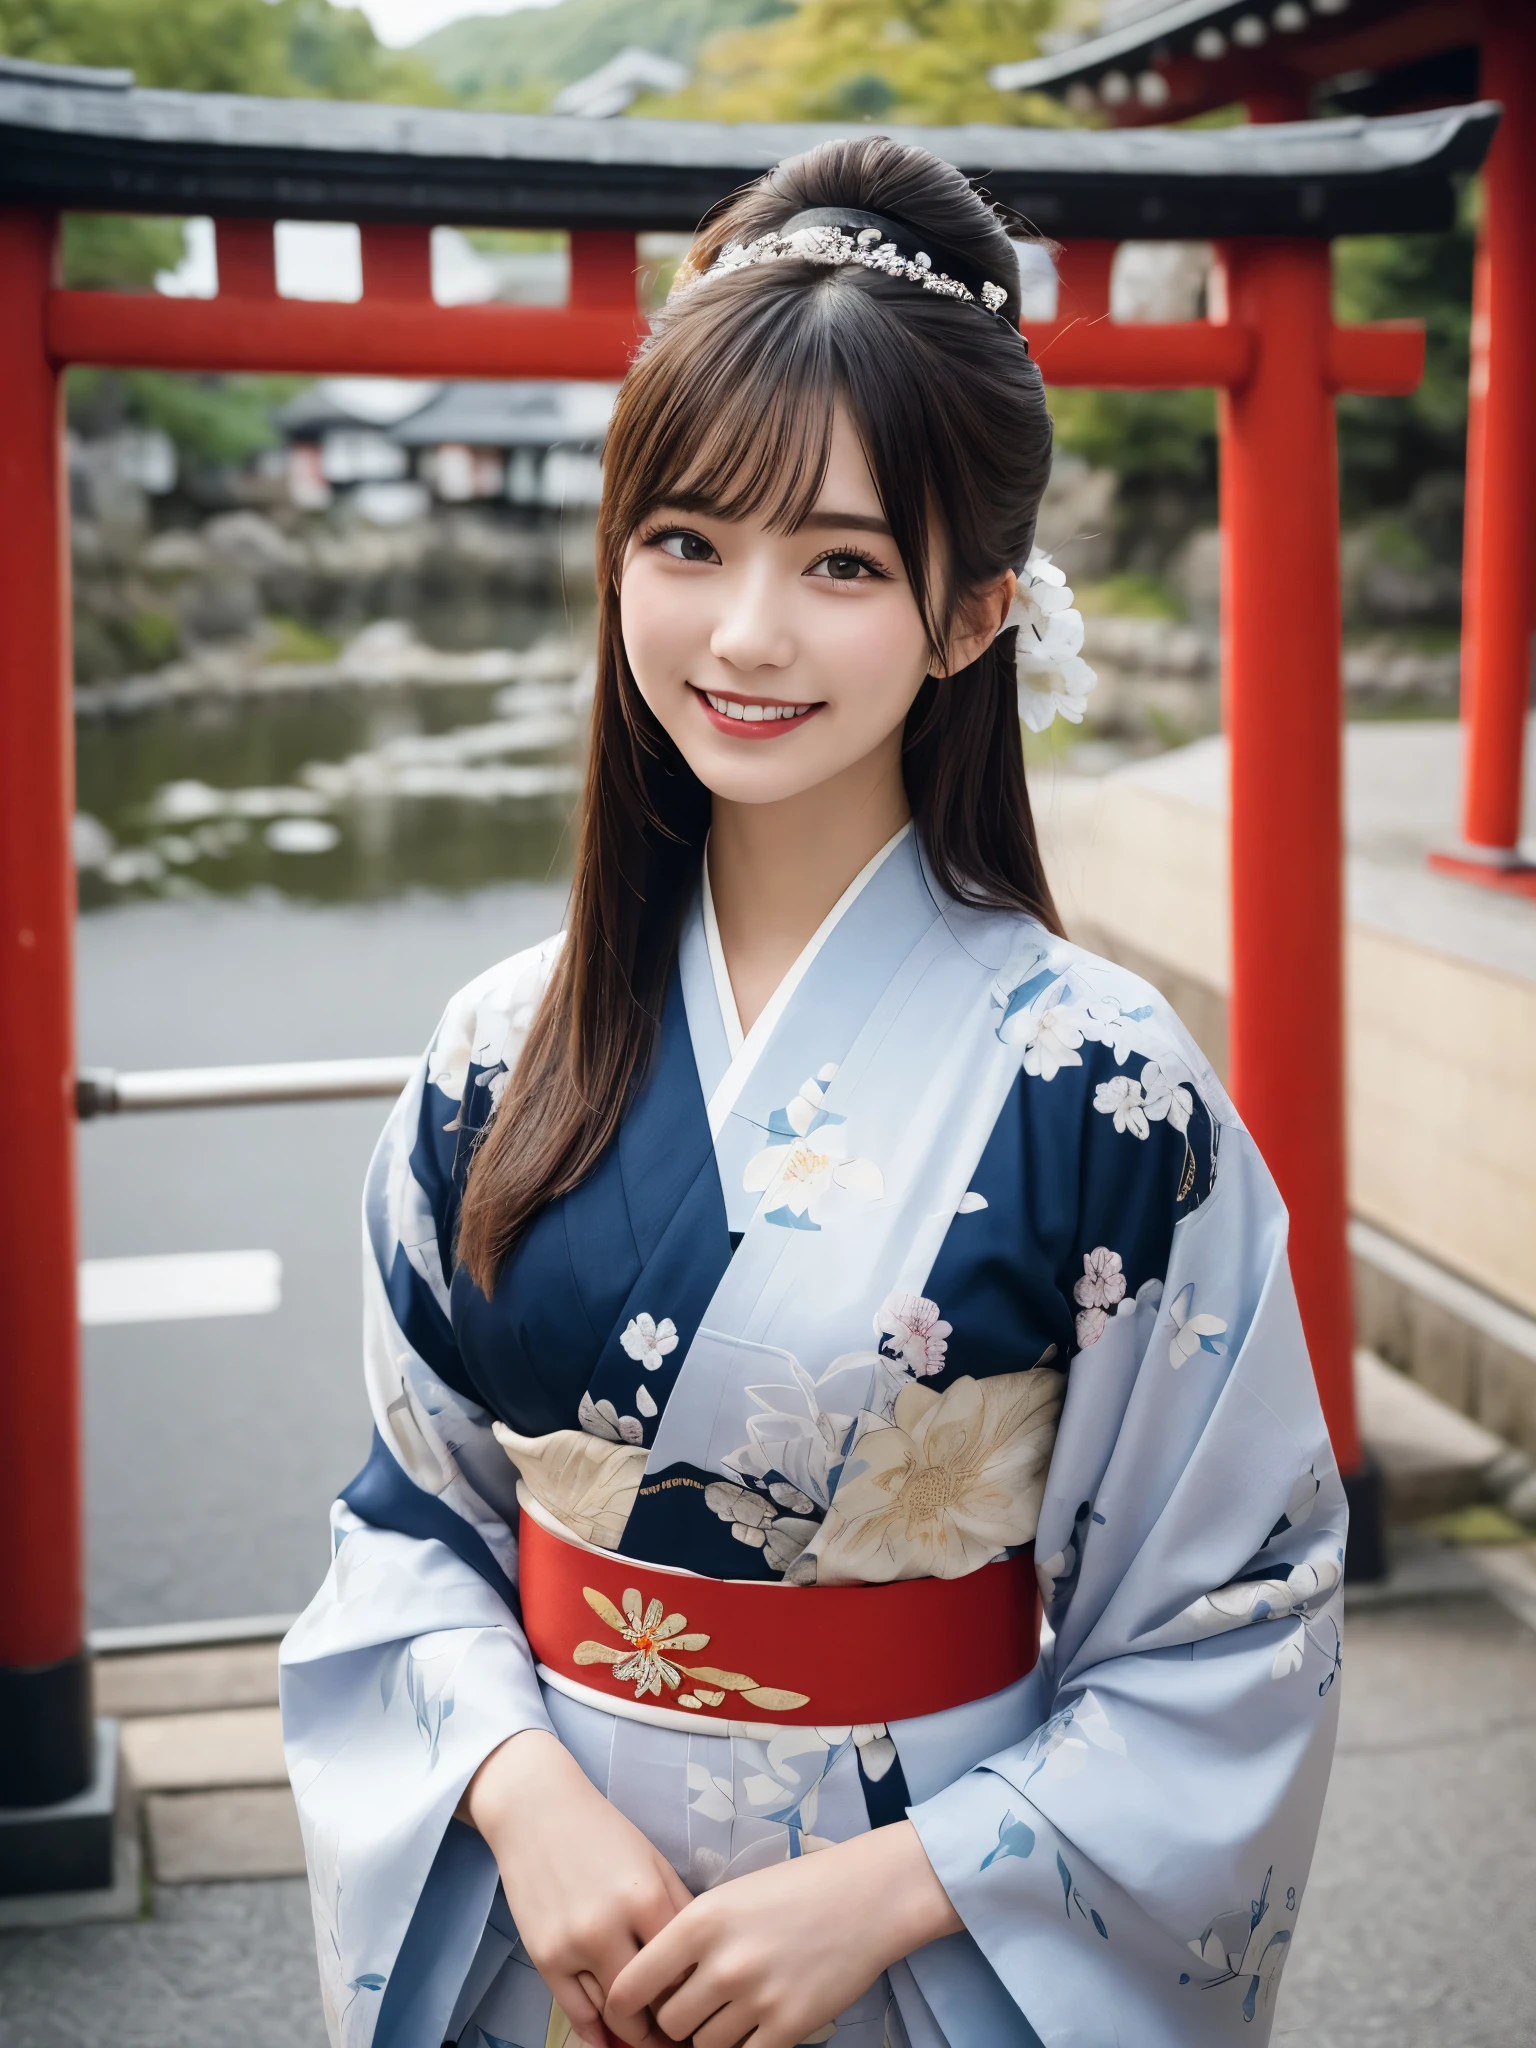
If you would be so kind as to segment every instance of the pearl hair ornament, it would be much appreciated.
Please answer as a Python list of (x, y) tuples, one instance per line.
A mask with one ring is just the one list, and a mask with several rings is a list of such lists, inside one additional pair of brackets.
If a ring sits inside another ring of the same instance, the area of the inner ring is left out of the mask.
[(871, 221), (871, 216), (850, 210), (845, 223), (837, 222), (838, 209), (816, 209), (816, 216), (832, 214), (833, 218), (796, 216), (779, 229), (769, 231), (747, 243), (729, 242), (697, 282), (752, 266), (794, 259), (831, 268), (851, 264), (917, 285), (924, 290), (965, 303), (976, 303), (989, 314), (1002, 318), (1008, 292), (994, 282), (978, 279), (976, 288), (936, 267), (929, 253), (920, 249), (908, 258), (886, 231), (896, 223), (850, 227), (852, 220)]

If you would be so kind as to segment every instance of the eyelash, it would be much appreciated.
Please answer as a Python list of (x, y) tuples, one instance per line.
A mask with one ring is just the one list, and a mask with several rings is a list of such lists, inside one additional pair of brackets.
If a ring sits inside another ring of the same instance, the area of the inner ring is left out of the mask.
[[(827, 550), (808, 566), (808, 573), (830, 559), (851, 559), (858, 562), (877, 580), (890, 580), (890, 573), (886, 567), (872, 556), (857, 548), (838, 547)], [(828, 581), (856, 581), (860, 579), (832, 579)]]
[[(872, 577), (882, 580), (891, 580), (890, 571), (873, 556), (856, 547), (834, 547), (826, 550), (807, 566), (806, 574), (832, 559), (852, 559), (860, 563)], [(674, 524), (662, 524), (641, 531), (638, 544), (648, 548), (669, 537), (694, 534), (696, 530), (680, 527)], [(827, 578), (831, 582), (860, 580)]]

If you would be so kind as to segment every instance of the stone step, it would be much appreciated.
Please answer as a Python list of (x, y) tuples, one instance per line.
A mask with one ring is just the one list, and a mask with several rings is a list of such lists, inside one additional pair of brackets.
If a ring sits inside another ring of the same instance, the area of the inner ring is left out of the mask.
[(278, 1699), (278, 1644), (275, 1640), (97, 1656), (94, 1665), (96, 1713), (124, 1720), (145, 1716), (189, 1713), (212, 1709), (276, 1706)]
[(305, 1863), (296, 1807), (287, 1784), (211, 1790), (149, 1793), (144, 1800), (144, 1816), (151, 1871), (156, 1881), (168, 1885), (304, 1875)]
[(1396, 1521), (1414, 1521), (1488, 1498), (1487, 1470), (1508, 1451), (1501, 1439), (1435, 1397), (1416, 1381), (1393, 1369), (1373, 1352), (1363, 1349), (1356, 1352), (1356, 1393), (1361, 1436), (1385, 1475), (1389, 1516)]
[(142, 1794), (235, 1787), (287, 1785), (277, 1707), (227, 1707), (192, 1713), (151, 1716), (126, 1721), (121, 1728), (121, 1757), (137, 1791)]

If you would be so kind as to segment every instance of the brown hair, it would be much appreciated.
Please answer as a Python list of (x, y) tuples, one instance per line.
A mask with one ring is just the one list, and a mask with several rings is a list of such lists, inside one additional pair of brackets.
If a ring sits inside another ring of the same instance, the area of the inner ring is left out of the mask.
[[(842, 402), (856, 425), (939, 668), (963, 600), (1027, 558), (1050, 463), (1051, 429), (1040, 374), (1018, 334), (1018, 262), (1002, 219), (956, 169), (920, 149), (873, 137), (825, 144), (778, 165), (707, 218), (691, 259), (689, 288), (674, 292), (622, 387), (609, 429), (597, 540), (599, 604), (596, 700), (568, 934), (511, 1082), (473, 1160), (462, 1206), (457, 1256), (487, 1295), (505, 1258), (541, 1207), (581, 1183), (610, 1143), (654, 1049), (680, 924), (709, 826), (710, 798), (641, 698), (620, 633), (619, 583), (626, 546), (639, 523), (659, 504), (703, 505), (725, 519), (756, 515), (790, 531), (811, 510), (822, 483), (834, 410)], [(963, 902), (1022, 910), (1059, 932), (1034, 833), (1023, 769), (1011, 630), (966, 669), (924, 681), (907, 719), (902, 764), (917, 832), (936, 881)], [(1008, 291), (1003, 317), (852, 264), (832, 269), (792, 259), (702, 278), (727, 241), (748, 241), (813, 207), (850, 207), (892, 218), (920, 237), (940, 270), (947, 252)], [(930, 579), (930, 518), (947, 539), (946, 574)]]

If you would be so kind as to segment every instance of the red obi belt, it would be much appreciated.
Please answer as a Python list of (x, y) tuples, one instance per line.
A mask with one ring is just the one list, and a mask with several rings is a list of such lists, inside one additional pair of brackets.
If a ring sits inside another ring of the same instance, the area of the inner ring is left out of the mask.
[(524, 1495), (520, 1526), (519, 1579), (525, 1632), (540, 1664), (552, 1674), (614, 1701), (671, 1709), (691, 1718), (833, 1726), (911, 1720), (1003, 1691), (1034, 1668), (1038, 1654), (1041, 1612), (1031, 1547), (955, 1580), (917, 1579), (880, 1585), (821, 1588), (720, 1580), (623, 1558), (562, 1537), (541, 1520)]

